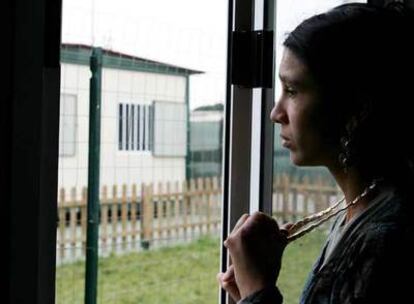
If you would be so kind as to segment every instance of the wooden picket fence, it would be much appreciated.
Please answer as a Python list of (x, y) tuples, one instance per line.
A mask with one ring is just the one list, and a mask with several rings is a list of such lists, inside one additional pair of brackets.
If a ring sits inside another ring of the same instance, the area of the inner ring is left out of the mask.
[(290, 222), (295, 221), (301, 218), (324, 209), (332, 205), (338, 200), (343, 197), (343, 193), (338, 186), (334, 185), (333, 181), (319, 176), (311, 181), (306, 175), (301, 182), (297, 177), (285, 174), (276, 177), (273, 183), (272, 214), (280, 222)]
[[(183, 182), (134, 185), (126, 185), (109, 187), (103, 186), (101, 192), (100, 211), (99, 246), (101, 255), (146, 249), (151, 247), (191, 240), (202, 235), (210, 234), (219, 235), (221, 227), (221, 184), (219, 178), (215, 177), (187, 181)], [(340, 193), (337, 187), (330, 185), (327, 180), (320, 179), (311, 182), (305, 179), (302, 183), (286, 175), (275, 177), (273, 188), (273, 215), (280, 221), (291, 221), (326, 207), (334, 201)], [(74, 188), (69, 191), (60, 188), (58, 206), (57, 257), (59, 261), (71, 260), (84, 257), (86, 247), (87, 191), (84, 187), (80, 194)]]

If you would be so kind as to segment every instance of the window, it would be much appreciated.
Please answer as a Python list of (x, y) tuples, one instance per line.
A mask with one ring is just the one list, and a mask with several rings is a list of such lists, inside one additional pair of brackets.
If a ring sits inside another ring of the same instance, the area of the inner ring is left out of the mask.
[(77, 115), (77, 99), (76, 95), (64, 94), (60, 94), (60, 115), (59, 138), (59, 156), (74, 156), (76, 149), (76, 137)]
[(144, 104), (134, 104), (120, 103), (118, 111), (118, 150), (125, 151), (151, 151), (152, 147), (153, 111), (152, 105)]
[[(227, 2), (218, 0), (206, 2), (187, 0), (180, 2), (158, 0), (125, 2), (121, 6), (114, 2), (99, 1), (93, 8), (81, 6), (82, 0), (73, 0), (64, 5), (62, 41), (82, 41), (86, 44), (62, 43), (63, 89), (76, 93), (79, 99), (76, 156), (60, 162), (59, 194), (56, 257), (56, 304), (82, 303), (83, 299), (96, 297), (96, 303), (217, 303), (218, 286), (214, 278), (219, 268), (221, 215), (221, 171), (216, 168), (218, 156), (212, 162), (203, 154), (198, 169), (203, 172), (212, 167), (208, 175), (194, 174), (190, 176), (189, 147), (191, 130), (189, 118), (191, 109), (210, 106), (224, 101), (226, 80)], [(88, 134), (94, 126), (89, 124), (90, 59), (94, 45), (103, 44), (102, 53), (101, 85), (96, 87), (101, 96), (101, 131), (99, 180), (88, 179), (88, 163), (89, 155)], [(99, 222), (93, 222), (98, 228), (97, 246), (88, 247), (88, 212), (87, 193), (94, 185), (99, 192)], [(219, 140), (215, 125), (211, 132), (202, 130), (198, 144), (217, 154)], [(93, 36), (96, 41), (83, 40), (85, 25), (95, 24)], [(98, 254), (98, 268), (86, 255), (88, 249)], [(95, 273), (85, 273), (85, 267), (94, 268)]]
[(156, 101), (154, 104), (154, 148), (153, 150), (154, 156), (161, 157), (182, 157), (187, 155), (187, 106), (183, 103), (160, 101)]

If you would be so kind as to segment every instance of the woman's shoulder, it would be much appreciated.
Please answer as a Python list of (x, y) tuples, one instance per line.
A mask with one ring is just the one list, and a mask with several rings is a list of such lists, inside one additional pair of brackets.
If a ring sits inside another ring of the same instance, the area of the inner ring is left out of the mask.
[(398, 245), (404, 245), (405, 240), (410, 240), (414, 241), (413, 224), (412, 218), (414, 214), (413, 210), (414, 200), (395, 189), (386, 193), (380, 201), (378, 201), (351, 223), (347, 230), (344, 240), (347, 244), (346, 247), (351, 247), (357, 251), (366, 250), (369, 248), (374, 251), (383, 251), (386, 247)]
[(399, 191), (394, 191), (373, 213), (369, 221), (366, 222), (360, 229), (359, 237), (360, 241), (363, 245), (361, 249), (371, 248), (379, 252), (386, 252), (387, 247), (395, 249), (410, 246), (410, 244), (414, 239), (414, 225), (412, 220), (414, 215), (413, 208), (414, 201), (411, 196), (408, 196), (398, 192)]

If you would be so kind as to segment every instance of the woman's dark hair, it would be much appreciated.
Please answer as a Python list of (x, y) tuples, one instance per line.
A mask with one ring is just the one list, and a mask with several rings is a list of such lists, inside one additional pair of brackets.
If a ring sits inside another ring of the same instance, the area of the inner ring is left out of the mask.
[(347, 152), (349, 166), (356, 165), (371, 178), (381, 176), (395, 179), (407, 179), (407, 175), (411, 176), (414, 154), (411, 142), (414, 138), (412, 131), (412, 123), (414, 119), (410, 109), (414, 101), (414, 50), (412, 43), (414, 26), (412, 15), (402, 4), (394, 4), (384, 8), (362, 3), (352, 3), (336, 7), (325, 13), (314, 16), (304, 21), (290, 33), (284, 42), (284, 46), (291, 50), (306, 65), (317, 82), (322, 95), (322, 114), (321, 131), (327, 139), (334, 144), (342, 145)]

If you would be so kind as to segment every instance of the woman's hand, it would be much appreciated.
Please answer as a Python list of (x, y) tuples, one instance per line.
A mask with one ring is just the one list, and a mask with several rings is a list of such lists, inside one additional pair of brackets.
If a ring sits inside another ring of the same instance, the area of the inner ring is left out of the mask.
[(240, 292), (235, 280), (234, 271), (234, 265), (230, 265), (226, 272), (224, 273), (218, 273), (217, 275), (217, 279), (224, 290), (229, 293), (229, 294), (233, 299), (236, 303), (237, 302), (241, 299)]
[(287, 244), (287, 232), (290, 224), (286, 225), (280, 230), (278, 225), (274, 219), (261, 212), (256, 212), (252, 215), (244, 214), (238, 221), (230, 235), (224, 243), (224, 245), (229, 251), (232, 263), (225, 273), (218, 273), (217, 278), (223, 289), (227, 291), (236, 302), (257, 291), (269, 286), (275, 285), (281, 266), (281, 259), (284, 249)]

